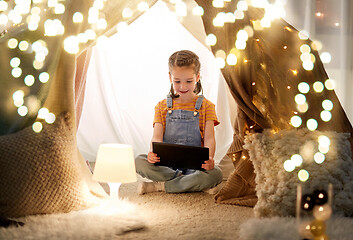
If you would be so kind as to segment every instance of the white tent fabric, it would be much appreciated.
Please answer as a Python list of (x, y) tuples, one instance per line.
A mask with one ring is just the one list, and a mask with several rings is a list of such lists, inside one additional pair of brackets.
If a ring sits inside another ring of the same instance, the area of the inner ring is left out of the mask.
[(83, 156), (90, 161), (95, 161), (99, 144), (111, 142), (129, 144), (133, 146), (135, 155), (148, 152), (153, 129), (154, 106), (168, 94), (170, 87), (168, 75), (168, 57), (177, 50), (186, 49), (192, 50), (200, 57), (202, 82), (205, 97), (216, 104), (216, 112), (221, 124), (215, 127), (216, 141), (216, 150), (215, 159), (217, 164), (222, 159), (232, 142), (233, 132), (229, 110), (228, 97), (228, 89), (219, 68), (216, 67), (215, 58), (212, 53), (179, 23), (177, 19), (164, 2), (157, 2), (151, 9), (127, 27), (125, 31), (117, 33), (94, 48), (88, 72), (87, 83), (83, 110), (77, 136), (78, 146)]

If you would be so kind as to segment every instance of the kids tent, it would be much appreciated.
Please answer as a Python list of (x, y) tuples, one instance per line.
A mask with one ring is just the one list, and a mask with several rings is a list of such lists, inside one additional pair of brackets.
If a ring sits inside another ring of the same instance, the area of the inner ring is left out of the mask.
[[(40, 17), (53, 21), (37, 22), (37, 29), (30, 24), (16, 25), (4, 32), (1, 38), (1, 61), (7, 64), (1, 64), (1, 105), (0, 174), (1, 178), (0, 185), (0, 217), (15, 217), (43, 213), (65, 212), (90, 207), (106, 195), (97, 183), (91, 180), (91, 175), (76, 144), (76, 128), (88, 129), (90, 121), (79, 123), (83, 104), (85, 85), (89, 68), (91, 36), (109, 35), (113, 32), (99, 29), (113, 29), (122, 20), (122, 13), (125, 8), (135, 9), (139, 1), (107, 1), (102, 8), (98, 7), (92, 10), (93, 16), (104, 17), (106, 21), (100, 20), (107, 28), (102, 28), (86, 20), (90, 7), (87, 1), (65, 2), (63, 12), (50, 5), (38, 1), (33, 3), (31, 8), (49, 9)], [(210, 1), (194, 1), (204, 9), (202, 21), (206, 35), (214, 34), (218, 40), (211, 48), (212, 53), (217, 56), (232, 53), (238, 58), (237, 65), (225, 64), (221, 71), (230, 93), (236, 104), (233, 122), (234, 132), (233, 141), (228, 140), (233, 131), (228, 128), (223, 129), (225, 143), (220, 146), (220, 158), (226, 151), (233, 159), (236, 167), (227, 188), (245, 186), (246, 191), (229, 193), (226, 188), (218, 200), (233, 199), (232, 203), (251, 205), (256, 203), (253, 168), (250, 161), (239, 162), (241, 156), (247, 156), (243, 149), (244, 137), (248, 131), (259, 132), (267, 128), (275, 130), (293, 129), (290, 119), (297, 110), (294, 99), (299, 81), (304, 81), (312, 85), (314, 81), (325, 81), (327, 76), (317, 52), (312, 49), (312, 53), (316, 58), (312, 72), (300, 68), (298, 47), (304, 42), (310, 44), (310, 39), (297, 42), (297, 30), (283, 20), (272, 21), (271, 31), (266, 29), (256, 29), (256, 19), (260, 19), (264, 14), (263, 8), (249, 7), (244, 13), (244, 17), (234, 22), (227, 23), (220, 28), (213, 25), (213, 19), (221, 12), (235, 12), (238, 1), (227, 2), (223, 8), (215, 8)], [(129, 96), (123, 88), (119, 94), (130, 101), (123, 107), (116, 97), (113, 102), (108, 103), (109, 111), (116, 107), (120, 114), (110, 116), (110, 124), (116, 129), (115, 124), (126, 124), (119, 134), (115, 134), (106, 141), (118, 140), (135, 143), (139, 152), (146, 152), (147, 135), (151, 124), (146, 121), (146, 125), (136, 126), (129, 118), (129, 110), (140, 104), (135, 101), (134, 95), (144, 95), (160, 99), (164, 93), (158, 87), (158, 96), (137, 88), (147, 82), (135, 85)], [(324, 94), (309, 93), (306, 98), (312, 107), (308, 112), (299, 113), (303, 122), (315, 116), (317, 120), (321, 109), (314, 107), (327, 98), (333, 102), (335, 107), (331, 112), (333, 120), (328, 122), (320, 121), (317, 129), (348, 133), (352, 133), (352, 127), (336, 96), (334, 91), (325, 90)], [(205, 73), (205, 94), (218, 105), (220, 112), (227, 110), (226, 89), (221, 81), (215, 82), (211, 78), (218, 78), (216, 70)], [(253, 28), (253, 36), (246, 41), (247, 47), (241, 51), (234, 49), (234, 42), (238, 39), (235, 33), (249, 26)], [(98, 141), (84, 142), (86, 130), (80, 130), (82, 149), (91, 158)], [(198, 44), (188, 46), (200, 49), (200, 54), (206, 61), (215, 61)], [(131, 17), (123, 22), (132, 23), (140, 16), (142, 12), (133, 11)], [(122, 138), (130, 135), (122, 131), (135, 132), (138, 137), (131, 139)], [(147, 118), (143, 112), (136, 112), (133, 118)], [(297, 69), (297, 75), (288, 75), (288, 69)], [(198, 31), (191, 31), (198, 39), (202, 39), (203, 29), (200, 36)], [(88, 109), (83, 113), (82, 118), (92, 116)], [(135, 59), (136, 73), (139, 68), (138, 54)], [(214, 88), (222, 91), (218, 96), (213, 93)], [(80, 22), (81, 15), (75, 13), (85, 13), (84, 21)], [(223, 123), (230, 123), (225, 112)], [(157, 1), (145, 1), (150, 7)], [(139, 137), (139, 128), (147, 132)], [(26, 15), (36, 15), (36, 11), (32, 11)], [(135, 74), (132, 68), (127, 76)], [(161, 81), (166, 82), (166, 77), (160, 76)], [(172, 52), (166, 52), (161, 56), (168, 56)], [(44, 108), (49, 112), (38, 112)], [(124, 119), (115, 119), (124, 115)], [(288, 48), (283, 49), (283, 42)], [(94, 131), (99, 135), (99, 128)], [(85, 31), (87, 35), (79, 35)], [(89, 30), (95, 28), (95, 33)], [(158, 72), (165, 72), (165, 68)], [(123, 36), (119, 40), (124, 41)], [(144, 41), (142, 35), (140, 41)]]

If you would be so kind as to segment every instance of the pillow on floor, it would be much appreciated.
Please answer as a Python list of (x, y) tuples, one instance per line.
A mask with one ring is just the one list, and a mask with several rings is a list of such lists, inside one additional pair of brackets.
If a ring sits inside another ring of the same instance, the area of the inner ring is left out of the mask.
[[(352, 156), (349, 139), (350, 133), (323, 132), (317, 131), (312, 132), (306, 129), (298, 130), (282, 130), (275, 134), (269, 130), (265, 130), (263, 133), (249, 134), (246, 138), (244, 148), (249, 151), (250, 158), (253, 163), (256, 175), (256, 192), (258, 197), (258, 201), (254, 208), (255, 216), (260, 217), (287, 216), (295, 216), (297, 183), (300, 183), (298, 176), (298, 171), (305, 168), (309, 173), (309, 178), (303, 185), (303, 194), (310, 193), (317, 189), (327, 189), (328, 184), (332, 182), (334, 191), (333, 206), (334, 214), (353, 216), (353, 165)], [(325, 162), (318, 164), (313, 160), (313, 156), (318, 150), (318, 145), (317, 138), (322, 135), (329, 137), (330, 141), (329, 151), (325, 156)], [(302, 165), (296, 168), (291, 172), (286, 172), (283, 163), (293, 155), (299, 153), (302, 155), (304, 160)]]
[(53, 124), (43, 124), (43, 130), (39, 133), (35, 133), (30, 126), (16, 133), (8, 135), (0, 136), (0, 217), (18, 217), (35, 214), (43, 214), (65, 212), (82, 209), (90, 206), (93, 202), (89, 202), (89, 190), (83, 181), (76, 157), (77, 151), (74, 133), (74, 129), (71, 116), (67, 113), (62, 113)]

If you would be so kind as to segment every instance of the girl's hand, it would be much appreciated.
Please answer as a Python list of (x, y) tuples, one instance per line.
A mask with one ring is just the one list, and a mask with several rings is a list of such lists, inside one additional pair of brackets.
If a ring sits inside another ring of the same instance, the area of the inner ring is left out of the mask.
[(205, 169), (206, 171), (211, 170), (214, 168), (214, 161), (212, 157), (211, 158), (210, 156), (208, 161), (207, 159), (201, 167)]
[(149, 152), (147, 156), (147, 160), (149, 163), (153, 163), (153, 164), (160, 161), (160, 157), (158, 157), (156, 153), (150, 152)]

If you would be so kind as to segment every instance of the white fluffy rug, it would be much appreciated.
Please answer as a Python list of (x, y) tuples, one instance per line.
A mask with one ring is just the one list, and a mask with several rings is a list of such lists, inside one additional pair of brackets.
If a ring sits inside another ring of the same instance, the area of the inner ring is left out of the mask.
[[(300, 239), (297, 230), (295, 222), (295, 218), (281, 218), (277, 217), (275, 218), (253, 219), (248, 221), (241, 225), (240, 229), (239, 234), (242, 240), (277, 240), (281, 239), (290, 240), (296, 240)], [(332, 218), (327, 223), (327, 228), (326, 232), (330, 239), (339, 240), (348, 240), (352, 239), (353, 233), (353, 218)]]
[(136, 214), (134, 205), (128, 202), (123, 200), (116, 202), (111, 202), (106, 200), (98, 207), (90, 208), (90, 209), (62, 214), (38, 215), (17, 219), (15, 219), (26, 223), (23, 227), (18, 227), (0, 228), (0, 239), (33, 239), (37, 240), (44, 239), (58, 240), (67, 239), (83, 239), (88, 240), (107, 239), (111, 239), (115, 236), (130, 231), (144, 228), (146, 222), (141, 217)]

